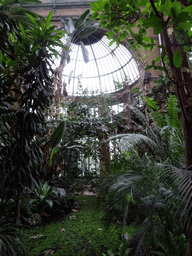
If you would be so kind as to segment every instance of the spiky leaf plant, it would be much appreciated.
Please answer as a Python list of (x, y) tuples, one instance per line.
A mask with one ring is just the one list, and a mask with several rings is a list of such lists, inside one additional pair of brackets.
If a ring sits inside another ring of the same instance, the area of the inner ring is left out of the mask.
[(17, 236), (18, 234), (18, 230), (15, 225), (7, 224), (5, 224), (2, 220), (0, 223), (0, 255), (5, 256), (27, 256), (28, 254), (27, 250), (24, 247), (20, 240)]

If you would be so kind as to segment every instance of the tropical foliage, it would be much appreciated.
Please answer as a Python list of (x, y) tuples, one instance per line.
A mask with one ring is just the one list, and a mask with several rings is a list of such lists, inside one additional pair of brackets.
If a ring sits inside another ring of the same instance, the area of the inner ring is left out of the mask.
[[(191, 129), (192, 125), (191, 104), (191, 84), (192, 82), (187, 52), (191, 50), (192, 35), (191, 28), (192, 27), (191, 18), (192, 14), (191, 1), (182, 1), (172, 0), (159, 1), (145, 0), (131, 1), (133, 0), (115, 2), (115, 0), (100, 0), (91, 3), (93, 13), (92, 16), (93, 19), (98, 18), (102, 27), (106, 27), (109, 31), (107, 32), (109, 40), (110, 39), (118, 44), (126, 38), (133, 49), (134, 48), (140, 49), (142, 47), (151, 51), (155, 48), (155, 43), (154, 39), (147, 36), (147, 32), (149, 28), (153, 30), (153, 34), (157, 35), (161, 33), (162, 43), (159, 47), (161, 50), (161, 56), (158, 56), (147, 68), (152, 68), (161, 70), (166, 73), (166, 77), (174, 83), (176, 94), (181, 110), (181, 116), (183, 125), (185, 145), (185, 159), (187, 168), (191, 168), (192, 164), (192, 142)], [(170, 35), (169, 31), (172, 31)]]
[[(50, 75), (50, 58), (58, 52), (52, 49), (53, 45), (62, 47), (60, 39), (63, 35), (63, 31), (56, 31), (55, 26), (51, 25), (52, 12), (48, 15), (47, 20), (41, 19), (39, 24), (32, 15), (28, 14), (26, 16), (30, 23), (30, 27), (27, 29), (12, 16), (8, 15), (6, 12), (2, 12), (4, 17), (1, 21), (1, 30), (0, 69), (1, 91), (0, 95), (1, 101), (0, 105), (1, 111), (0, 121), (1, 125), (0, 137), (1, 145), (0, 169), (1, 185), (1, 203), (7, 202), (9, 198), (13, 198), (17, 207), (17, 218), (19, 221), (20, 213), (20, 205), (19, 207), (20, 196), (24, 187), (30, 185), (42, 160), (42, 152), (38, 140), (38, 136), (42, 136), (44, 132), (44, 110), (50, 105), (52, 96), (52, 83)], [(1, 8), (10, 9), (2, 4)]]
[(18, 255), (27, 256), (28, 254), (27, 250), (26, 250), (18, 237), (19, 233), (19, 231), (16, 226), (4, 223), (2, 220), (0, 223), (0, 255), (7, 256), (16, 256)]
[(30, 204), (31, 202), (31, 207), (34, 208), (35, 206), (35, 210), (38, 212), (42, 213), (43, 209), (48, 206), (51, 208), (52, 208), (53, 204), (53, 199), (50, 197), (54, 194), (56, 197), (56, 191), (53, 191), (52, 187), (47, 184), (49, 183), (45, 182), (43, 185), (43, 183), (37, 184), (36, 185), (33, 189), (30, 196), (32, 198)]
[(149, 251), (155, 255), (188, 255), (188, 248), (187, 241), (189, 238), (188, 230), (190, 226), (189, 206), (188, 201), (191, 197), (190, 189), (191, 183), (191, 174), (184, 169), (184, 149), (183, 138), (177, 103), (175, 96), (169, 95), (166, 112), (163, 114), (154, 100), (147, 98), (147, 104), (150, 111), (150, 125), (146, 120), (145, 115), (137, 108), (132, 108), (133, 113), (142, 123), (142, 128), (143, 134), (123, 134), (110, 137), (114, 140), (120, 139), (119, 143), (122, 153), (112, 160), (109, 173), (101, 185), (100, 190), (101, 201), (103, 202), (106, 210), (106, 214), (103, 219), (108, 224), (119, 221), (123, 226), (122, 232), (127, 224), (134, 222), (141, 227), (132, 239), (129, 240), (129, 244), (123, 249), (131, 248), (126, 252), (130, 255), (138, 255), (146, 253)]
[[(187, 60), (184, 50), (188, 50), (191, 39), (191, 23), (192, 7), (177, 1), (149, 1), (145, 0), (133, 1), (100, 1), (92, 3), (93, 17), (99, 17), (102, 25), (108, 28), (108, 37), (118, 43), (128, 36), (133, 36), (128, 41), (133, 46), (152, 49), (156, 43), (145, 35), (148, 28), (153, 27), (154, 34), (162, 33), (170, 44), (170, 48), (161, 46), (163, 67), (157, 64), (160, 58), (153, 61), (149, 68), (161, 69), (168, 73), (165, 63), (167, 55), (173, 77), (159, 79), (165, 83), (166, 89), (161, 86), (152, 89), (163, 93), (163, 97), (154, 97), (153, 93), (145, 98), (148, 121), (139, 106), (130, 107), (129, 124), (131, 128), (127, 125), (124, 111), (114, 116), (108, 105), (110, 99), (101, 95), (93, 104), (98, 103), (98, 115), (93, 115), (88, 104), (88, 98), (66, 103), (67, 115), (53, 115), (56, 90), (61, 90), (63, 68), (69, 59), (71, 43), (81, 43), (85, 63), (89, 60), (82, 40), (95, 31), (98, 26), (89, 20), (90, 10), (85, 11), (76, 21), (71, 17), (62, 20), (65, 31), (59, 31), (51, 24), (52, 12), (44, 19), (29, 12), (24, 15), (25, 19), (20, 20), (18, 5), (11, 1), (9, 6), (2, 0), (0, 7), (0, 150), (0, 200), (1, 216), (5, 222), (0, 223), (0, 254), (5, 255), (25, 255), (25, 251), (17, 235), (15, 226), (6, 223), (25, 221), (35, 216), (40, 218), (58, 212), (62, 214), (67, 213), (76, 203), (74, 195), (62, 196), (58, 192), (61, 184), (70, 191), (80, 176), (79, 159), (91, 156), (96, 161), (100, 161), (100, 170), (103, 180), (100, 187), (99, 194), (105, 209), (103, 220), (110, 225), (114, 222), (122, 225), (122, 234), (123, 242), (118, 254), (140, 255), (149, 252), (154, 255), (187, 255), (191, 229), (191, 172), (184, 167), (190, 167), (189, 144), (185, 142), (191, 132), (189, 129), (191, 120), (190, 114), (191, 94), (188, 86), (191, 81), (189, 77), (190, 71), (185, 61)], [(59, 67), (53, 73), (51, 61), (53, 56), (57, 56), (56, 46), (63, 49)], [(140, 227), (132, 238), (126, 236), (125, 226), (134, 223)], [(46, 116), (52, 103), (50, 114), (52, 119), (48, 121), (51, 128), (47, 130)], [(174, 27), (172, 40), (167, 33), (168, 27)], [(67, 33), (67, 45), (63, 46), (60, 39)], [(137, 26), (138, 34), (133, 32), (132, 26)], [(175, 86), (177, 99), (172, 88), (172, 82)], [(112, 141), (113, 151), (110, 152), (109, 145)], [(60, 97), (56, 110), (60, 110)], [(121, 33), (121, 36), (114, 39), (114, 35)], [(164, 107), (159, 106), (162, 99)], [(179, 110), (177, 100), (182, 108)], [(184, 160), (184, 153), (188, 152)], [(184, 128), (184, 135), (182, 129), (182, 123)]]
[[(116, 169), (115, 174), (109, 176), (101, 186), (100, 193), (105, 198), (104, 203), (106, 214), (103, 219), (105, 223), (121, 222), (125, 226), (133, 222), (140, 226), (139, 230), (130, 241), (129, 245), (126, 246), (132, 249), (130, 255), (140, 255), (141, 251), (144, 255), (148, 250), (153, 251), (157, 251), (157, 256), (160, 251), (164, 255), (178, 255), (182, 254), (187, 255), (188, 246), (187, 245), (187, 238), (186, 223), (188, 219), (188, 212), (185, 206), (186, 200), (179, 189), (180, 183), (174, 182), (174, 178), (181, 174), (180, 170), (171, 167), (171, 166), (156, 162), (153, 157), (146, 154), (141, 157), (137, 151), (133, 150), (126, 153), (119, 159), (118, 164), (120, 168)], [(182, 244), (178, 245), (179, 239), (181, 239)]]

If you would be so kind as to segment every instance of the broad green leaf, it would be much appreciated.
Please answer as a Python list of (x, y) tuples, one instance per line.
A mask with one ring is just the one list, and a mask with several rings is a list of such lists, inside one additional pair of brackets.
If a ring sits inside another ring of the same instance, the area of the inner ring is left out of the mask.
[(93, 25), (84, 29), (79, 35), (79, 37), (80, 39), (87, 38), (87, 37), (95, 32), (99, 26), (99, 24), (97, 23)]
[(91, 0), (90, 4), (92, 8), (90, 9), (93, 11), (97, 11), (95, 12), (99, 11), (98, 4), (97, 2), (92, 2)]
[(192, 24), (189, 22), (181, 22), (178, 24), (178, 28), (179, 27), (185, 30), (191, 31), (192, 27)]
[(192, 16), (192, 5), (190, 5), (186, 7), (181, 11), (183, 12), (187, 12), (191, 14)]
[(91, 20), (92, 20), (96, 19), (98, 16), (99, 12), (95, 11), (92, 13)]
[(158, 56), (154, 61), (156, 62), (160, 60), (161, 60), (161, 56)]
[(52, 162), (53, 159), (58, 150), (58, 147), (54, 147), (52, 150), (49, 161), (48, 166), (51, 166)]
[(165, 70), (162, 66), (156, 66), (156, 65), (152, 67), (156, 70), (166, 71)]
[(176, 16), (177, 17), (181, 12), (181, 2), (177, 1), (173, 1), (172, 4), (172, 8), (174, 9)]
[(47, 200), (46, 201), (49, 205), (51, 209), (53, 205), (53, 201), (51, 200)]
[(90, 13), (90, 9), (87, 9), (80, 17), (81, 20), (85, 20), (89, 17)]
[(149, 0), (139, 0), (137, 4), (139, 6), (146, 6), (146, 5), (148, 1)]
[(66, 31), (70, 34), (72, 34), (75, 30), (74, 22), (72, 17), (69, 17), (68, 22), (68, 27), (69, 31)]
[(33, 24), (37, 26), (38, 28), (39, 26), (36, 21), (34, 17), (31, 15), (27, 13), (25, 14), (29, 17)]
[[(45, 197), (45, 196), (41, 194), (40, 197), (40, 201), (43, 201)], [(44, 193), (43, 192), (43, 194), (44, 194)]]
[(170, 16), (170, 12), (172, 5), (172, 1), (170, 0), (166, 0), (165, 3), (166, 4), (161, 5), (159, 8), (159, 10), (163, 13), (168, 16)]
[(141, 15), (146, 15), (148, 13), (149, 7), (150, 6), (145, 5), (148, 6), (144, 9), (143, 9), (141, 13), (143, 14)]
[(64, 18), (61, 18), (61, 21), (64, 28), (68, 34), (72, 34), (75, 30), (74, 22), (71, 16), (70, 18), (69, 16), (68, 20)]
[(88, 18), (90, 14), (90, 9), (87, 10), (79, 17), (75, 23), (75, 28), (78, 29), (80, 25), (84, 24)]
[(48, 145), (52, 148), (53, 148), (60, 143), (61, 140), (64, 134), (66, 126), (66, 122), (64, 121), (62, 121), (56, 129), (52, 135), (48, 143)]
[(144, 21), (143, 23), (144, 27), (148, 28), (151, 27), (159, 26), (163, 24), (163, 23), (162, 19), (154, 15), (150, 17), (145, 20)]
[(164, 31), (165, 27), (166, 26), (162, 23), (163, 24), (160, 24), (154, 27), (153, 32), (155, 35), (159, 34)]
[(113, 40), (109, 42), (109, 47), (116, 41)]
[(151, 38), (146, 36), (144, 36), (143, 39), (144, 42), (151, 42)]
[(105, 2), (103, 0), (99, 0), (98, 2), (99, 6), (99, 10), (102, 10), (103, 6), (103, 2)]
[(26, 37), (26, 32), (23, 27), (21, 23), (19, 21), (19, 27), (24, 37)]
[(187, 12), (182, 12), (177, 16), (176, 21), (176, 23), (187, 22), (189, 20), (191, 20), (191, 18), (188, 14)]
[(190, 37), (188, 32), (183, 29), (177, 27), (176, 29), (175, 27), (175, 33), (176, 37), (179, 41), (181, 43), (185, 43), (186, 45), (189, 44), (190, 46), (191, 42), (191, 37)]
[(182, 59), (182, 54), (180, 50), (178, 50), (174, 53), (173, 58), (173, 63), (176, 68), (178, 68), (182, 65), (183, 57)]
[(147, 65), (145, 69), (146, 70), (153, 68), (153, 65)]
[(84, 62), (87, 63), (89, 62), (89, 53), (85, 46), (84, 45), (82, 41), (80, 41), (80, 44), (83, 56)]
[(46, 20), (45, 23), (45, 27), (48, 28), (49, 26), (53, 15), (53, 11), (51, 11), (48, 15)]
[(171, 8), (170, 13), (171, 13), (170, 16), (171, 14), (171, 18), (175, 23), (176, 17), (176, 13), (174, 8)]

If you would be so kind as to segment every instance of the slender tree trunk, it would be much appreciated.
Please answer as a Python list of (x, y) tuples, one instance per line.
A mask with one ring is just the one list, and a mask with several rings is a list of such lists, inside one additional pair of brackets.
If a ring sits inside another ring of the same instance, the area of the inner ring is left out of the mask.
[(65, 67), (69, 52), (68, 50), (63, 49), (62, 57), (61, 58), (60, 65), (58, 69), (59, 70), (58, 74), (57, 85), (57, 97), (58, 95), (57, 102), (57, 119), (60, 119), (60, 112), (61, 100), (61, 96), (62, 80), (62, 75), (64, 68)]
[(149, 124), (149, 117), (147, 108), (146, 99), (146, 84), (144, 81), (143, 88), (144, 96), (143, 94), (144, 98), (144, 110), (147, 123)]
[[(105, 142), (105, 141), (107, 138), (107, 137), (103, 131), (100, 131), (98, 138), (100, 143), (100, 176), (102, 180), (105, 176), (106, 172), (109, 168), (110, 160), (110, 147), (109, 142)], [(99, 109), (99, 115), (105, 117), (106, 117), (106, 112), (105, 114), (106, 107), (104, 104), (102, 108), (101, 106)]]
[(17, 216), (16, 218), (18, 225), (20, 221), (20, 193), (21, 195), (20, 188), (20, 184), (22, 183), (21, 178), (22, 169), (23, 163), (22, 165), (23, 158), (24, 142), (24, 137), (25, 123), (25, 119), (23, 115), (23, 117), (22, 124), (20, 132), (20, 160), (18, 164), (19, 176), (18, 180), (17, 181), (16, 190), (17, 190), (16, 198), (17, 212)]
[(53, 95), (51, 107), (50, 112), (50, 116), (52, 119), (54, 111), (55, 100), (55, 96), (57, 85), (57, 75), (59, 71), (58, 68), (56, 68), (54, 73), (53, 86), (54, 84), (53, 89)]
[[(56, 93), (57, 83), (57, 78), (58, 80), (57, 75), (59, 71), (57, 67), (54, 72), (53, 81), (53, 88), (52, 103), (50, 109), (50, 119), (52, 119), (54, 114), (55, 102)], [(48, 136), (50, 137), (51, 135), (51, 124), (48, 130)]]
[[(189, 70), (189, 65), (187, 59), (187, 54), (183, 51), (183, 47), (179, 47), (176, 40), (174, 33), (173, 32), (172, 38), (173, 36), (173, 41), (172, 43), (168, 35), (167, 31), (166, 29), (163, 33), (163, 37), (165, 46), (168, 53), (169, 60), (170, 62), (170, 66), (172, 73), (172, 78), (175, 84), (176, 93), (178, 101), (180, 106), (183, 126), (184, 139), (185, 143), (185, 156), (186, 168), (192, 170), (192, 109), (191, 105), (192, 97), (192, 81), (191, 74), (186, 72), (182, 72), (183, 67)], [(183, 56), (183, 58), (182, 68), (181, 68), (176, 68), (173, 63), (173, 56), (176, 51), (178, 49), (182, 52)]]
[[(56, 111), (57, 119), (60, 120), (60, 116), (61, 98), (62, 80), (62, 76), (63, 70), (67, 60), (69, 51), (64, 49), (63, 50), (59, 67), (56, 68), (54, 74), (53, 85), (54, 83), (53, 90), (53, 97), (51, 106), (50, 111), (50, 118), (54, 118), (53, 117), (55, 106), (55, 102), (56, 104)], [(51, 128), (49, 128), (48, 131), (48, 135), (51, 136)], [(65, 88), (66, 90), (66, 85)]]
[(107, 169), (108, 171), (110, 160), (110, 147), (108, 141), (106, 144), (104, 141), (105, 139), (103, 134), (100, 134), (99, 138), (100, 144), (101, 142), (100, 151), (100, 176), (102, 180), (105, 176)]
[(130, 85), (126, 82), (125, 81), (124, 85), (126, 93), (126, 100), (125, 104), (126, 110), (126, 123), (129, 129), (131, 126), (130, 122), (131, 116), (130, 108), (131, 100), (131, 94)]
[(16, 200), (17, 208), (17, 219), (16, 217), (17, 221), (17, 224), (19, 224), (20, 220), (20, 192), (18, 189), (17, 198), (17, 202)]

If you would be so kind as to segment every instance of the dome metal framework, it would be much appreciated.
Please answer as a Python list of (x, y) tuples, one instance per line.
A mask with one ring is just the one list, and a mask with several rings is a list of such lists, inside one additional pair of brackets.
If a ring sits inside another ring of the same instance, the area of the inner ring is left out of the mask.
[[(95, 33), (83, 40), (84, 45), (88, 52), (89, 57), (89, 61), (85, 63), (79, 40), (71, 44), (68, 61), (65, 66), (62, 74), (63, 84), (65, 84), (66, 90), (68, 96), (95, 96), (112, 93), (117, 91), (123, 88), (125, 81), (131, 86), (137, 82), (140, 78), (140, 74), (138, 66), (136, 61), (134, 57), (128, 49), (121, 43), (119, 47), (114, 43), (110, 46), (110, 41), (105, 34), (95, 32)], [(63, 44), (66, 45), (67, 40), (67, 36), (62, 38)], [(58, 58), (55, 62), (55, 67), (59, 66), (59, 61)]]

